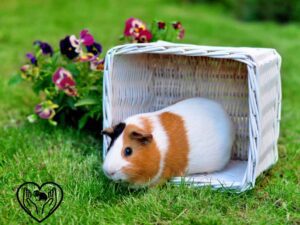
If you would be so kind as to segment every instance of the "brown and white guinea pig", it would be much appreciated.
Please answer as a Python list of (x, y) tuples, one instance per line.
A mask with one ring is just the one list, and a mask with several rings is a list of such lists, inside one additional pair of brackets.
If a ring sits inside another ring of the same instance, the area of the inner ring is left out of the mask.
[(226, 112), (219, 103), (205, 98), (193, 98), (184, 100), (156, 112), (140, 114), (129, 117), (126, 120), (111, 128), (103, 129), (102, 134), (110, 136), (111, 140), (103, 165), (103, 170), (106, 176), (115, 181), (124, 181), (136, 185), (155, 185), (163, 182), (175, 176), (180, 176), (198, 173), (211, 172), (221, 170), (229, 161), (235, 134), (231, 120)]

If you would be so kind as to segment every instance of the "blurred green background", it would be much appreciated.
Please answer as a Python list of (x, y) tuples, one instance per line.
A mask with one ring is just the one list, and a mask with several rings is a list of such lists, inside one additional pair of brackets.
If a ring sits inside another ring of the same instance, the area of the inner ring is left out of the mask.
[(233, 14), (236, 18), (247, 21), (275, 21), (281, 23), (286, 23), (294, 21), (300, 21), (300, 1), (296, 0), (184, 0), (185, 2), (196, 3), (218, 4), (221, 5)]
[[(0, 224), (27, 224), (34, 223), (19, 206), (15, 196), (16, 188), (25, 181), (33, 181), (40, 183), (53, 180), (62, 185), (65, 192), (64, 201), (59, 209), (45, 221), (50, 224), (200, 224), (300, 224), (300, 198), (299, 183), (300, 159), (299, 155), (300, 147), (300, 38), (299, 7), (298, 1), (262, 0), (246, 0), (242, 1), (224, 0), (205, 1), (189, 0), (153, 0), (143, 1), (133, 0), (123, 1), (75, 0), (71, 1), (51, 0), (12, 0), (0, 2), (0, 164)], [(131, 16), (139, 18), (149, 23), (154, 19), (169, 21), (180, 20), (187, 31), (184, 42), (202, 45), (227, 46), (271, 47), (277, 49), (283, 58), (282, 71), (283, 99), (281, 134), (279, 145), (279, 162), (269, 171), (260, 177), (254, 190), (241, 194), (224, 193), (207, 189), (197, 189), (168, 185), (156, 189), (133, 191), (121, 186), (110, 183), (101, 172), (101, 139), (93, 137), (87, 132), (80, 133), (70, 128), (54, 128), (44, 124), (27, 124), (25, 117), (33, 112), (33, 108), (39, 101), (26, 83), (13, 87), (6, 83), (24, 62), (25, 53), (31, 51), (34, 39), (50, 42), (57, 50), (59, 40), (68, 34), (78, 34), (82, 28), (88, 28), (98, 41), (102, 43), (105, 51), (119, 43), (118, 38), (122, 34), (125, 20)]]

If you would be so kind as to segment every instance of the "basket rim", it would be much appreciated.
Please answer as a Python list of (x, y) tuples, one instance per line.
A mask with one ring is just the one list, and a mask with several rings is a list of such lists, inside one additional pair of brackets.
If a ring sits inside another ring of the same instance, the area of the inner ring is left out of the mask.
[(193, 44), (179, 43), (162, 41), (156, 41), (158, 42), (142, 43), (132, 43), (115, 46), (108, 50), (106, 55), (116, 55), (139, 54), (143, 53), (148, 54), (170, 54), (174, 55), (195, 56), (201, 56), (215, 58), (226, 58), (236, 60), (251, 66), (256, 66), (257, 62), (256, 58), (260, 55), (265, 54), (271, 53), (276, 55), (281, 58), (276, 49), (272, 48), (245, 47), (216, 46), (199, 45)]

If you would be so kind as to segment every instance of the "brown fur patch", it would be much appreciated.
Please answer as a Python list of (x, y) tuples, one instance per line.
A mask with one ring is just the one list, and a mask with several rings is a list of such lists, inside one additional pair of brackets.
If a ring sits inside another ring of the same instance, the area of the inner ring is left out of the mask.
[(185, 174), (188, 163), (188, 156), (189, 146), (187, 138), (187, 135), (183, 119), (179, 116), (173, 113), (165, 112), (160, 115), (160, 119), (161, 123), (165, 130), (169, 138), (169, 148), (166, 154), (165, 161), (164, 169), (163, 171), (162, 178), (169, 179), (174, 176), (181, 176)]
[[(132, 132), (139, 132), (151, 134), (153, 129), (152, 130), (151, 122), (146, 118), (142, 118), (143, 125), (143, 129), (133, 125), (128, 124), (124, 130), (123, 141), (124, 144), (122, 152), (122, 156), (125, 160), (129, 161), (132, 165), (123, 169), (123, 172), (128, 175), (130, 182), (137, 184), (143, 184), (148, 182), (158, 173), (160, 161), (160, 153), (157, 147), (156, 143), (153, 138), (150, 143), (143, 144), (137, 140), (134, 140), (130, 137)], [(133, 151), (132, 155), (127, 157), (123, 155), (125, 147), (131, 147)]]

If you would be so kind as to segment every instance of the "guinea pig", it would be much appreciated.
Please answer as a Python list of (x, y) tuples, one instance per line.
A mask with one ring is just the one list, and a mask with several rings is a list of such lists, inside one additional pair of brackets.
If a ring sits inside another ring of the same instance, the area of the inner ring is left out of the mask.
[(155, 112), (139, 114), (130, 117), (113, 127), (102, 130), (102, 135), (108, 135), (111, 140), (103, 165), (103, 170), (106, 176), (115, 181), (121, 181), (130, 183), (136, 186), (154, 186), (162, 183), (175, 176), (181, 176), (199, 173), (204, 173), (217, 171), (223, 169), (230, 159), (235, 134), (232, 122), (229, 116), (220, 104), (215, 101), (203, 98), (191, 98), (180, 102)]

